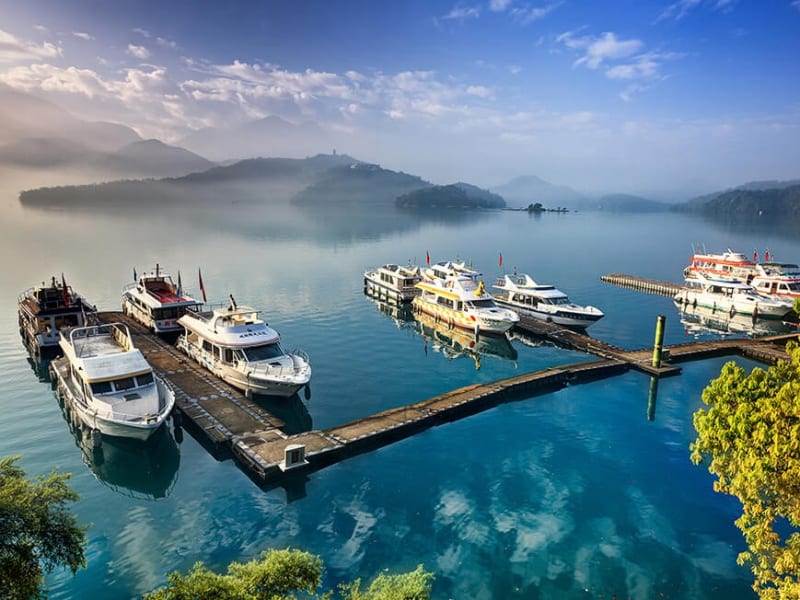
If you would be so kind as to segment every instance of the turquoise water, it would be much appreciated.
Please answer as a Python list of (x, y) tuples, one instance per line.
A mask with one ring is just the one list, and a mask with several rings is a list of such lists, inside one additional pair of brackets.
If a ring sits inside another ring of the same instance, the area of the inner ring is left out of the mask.
[(82, 497), (73, 507), (81, 522), (89, 525), (86, 569), (75, 575), (59, 572), (48, 577), (52, 598), (131, 598), (165, 583), (165, 573), (201, 561), (218, 570), (232, 560), (247, 560), (267, 548), (298, 547), (323, 557), (327, 584), (423, 565), (435, 573), (436, 598), (753, 598), (748, 573), (734, 562), (744, 543), (733, 523), (739, 509), (735, 499), (713, 493), (711, 475), (690, 463), (687, 448), (693, 437), (692, 414), (701, 404), (698, 394), (726, 360), (720, 359), (684, 364), (682, 375), (660, 381), (656, 405), (648, 406), (649, 378), (636, 372), (506, 404), (290, 481), (283, 487), (261, 490), (229, 459), (217, 460), (188, 433), (167, 431), (146, 448), (106, 442), (101, 455), (81, 448), (48, 383), (37, 376), (16, 332), (16, 295), (24, 289), (63, 271), (68, 282), (102, 309), (116, 309), (134, 266), (140, 271), (159, 263), (189, 284), (201, 266), (209, 300), (223, 300), (232, 292), (239, 303), (263, 308), (269, 323), (282, 333), (285, 347), (307, 350), (313, 364), (312, 398), (278, 407), (292, 429), (325, 428), (459, 387), (590, 357), (545, 345), (532, 346), (517, 340), (477, 358), (386, 314), (362, 294), (362, 271), (380, 263), (457, 257), (470, 260), (493, 281), (501, 251), (505, 269), (517, 268), (567, 291), (576, 301), (599, 306), (607, 315), (589, 332), (609, 342), (630, 348), (650, 346), (657, 314), (667, 315), (666, 343), (692, 340), (670, 299), (609, 286), (598, 279), (605, 273), (624, 272), (677, 281), (695, 242), (704, 242), (709, 250), (767, 248), (781, 260), (800, 260), (800, 242), (769, 231), (731, 229), (676, 215), (645, 215), (483, 213), (460, 219), (403, 217), (339, 217), (279, 207), (229, 206), (222, 212), (193, 207), (146, 215), (21, 211), (11, 185), (0, 196), (7, 217), (0, 226), (0, 248), (5, 258), (0, 305), (0, 367), (5, 375), (0, 400), (0, 455), (22, 454), (21, 464), (31, 476), (55, 469), (73, 473), (71, 483)]

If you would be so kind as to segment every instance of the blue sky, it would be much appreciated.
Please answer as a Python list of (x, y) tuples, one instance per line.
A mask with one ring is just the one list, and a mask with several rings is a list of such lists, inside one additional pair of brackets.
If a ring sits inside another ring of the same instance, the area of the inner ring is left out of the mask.
[(143, 135), (175, 143), (196, 128), (232, 125), (273, 114), (293, 122), (314, 121), (336, 137), (338, 150), (442, 183), (460, 179), (483, 185), (497, 185), (516, 175), (535, 174), (547, 180), (588, 190), (646, 192), (723, 187), (754, 179), (800, 178), (800, 0), (531, 1), (521, 0), (357, 2), (314, 1), (254, 2), (0, 0), (0, 82), (50, 100), (83, 118), (125, 123)]

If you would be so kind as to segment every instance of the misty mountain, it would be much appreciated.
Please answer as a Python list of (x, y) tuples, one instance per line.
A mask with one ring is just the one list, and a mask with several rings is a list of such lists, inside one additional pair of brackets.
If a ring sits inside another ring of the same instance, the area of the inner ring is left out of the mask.
[(294, 124), (275, 116), (270, 116), (265, 118), (249, 122), (230, 128), (211, 127), (198, 130), (180, 140), (180, 145), (214, 160), (222, 160), (230, 158), (243, 158), (277, 156), (302, 157), (315, 154), (333, 147), (334, 142), (331, 136), (317, 124), (313, 122)]
[(593, 202), (594, 206), (587, 206), (586, 210), (596, 209), (611, 212), (657, 212), (670, 210), (672, 205), (665, 203), (644, 198), (640, 196), (625, 194), (609, 194), (601, 197), (595, 202)]
[(294, 204), (306, 206), (345, 205), (388, 205), (393, 206), (396, 198), (408, 192), (433, 185), (419, 177), (385, 169), (375, 164), (356, 163), (348, 166), (335, 167), (322, 174), (317, 181), (300, 192), (292, 200)]
[(177, 177), (196, 172), (205, 171), (214, 166), (212, 162), (196, 154), (182, 148), (168, 145), (156, 139), (150, 139), (131, 143), (110, 154), (102, 155), (92, 162), (92, 166), (104, 172), (123, 174), (128, 177), (150, 177), (154, 178)]
[(751, 191), (775, 189), (782, 189), (800, 184), (800, 179), (792, 180), (770, 180), (752, 181), (724, 190), (698, 196), (688, 200), (685, 204), (691, 210), (699, 210), (702, 206), (719, 197), (730, 192), (740, 190)]
[(322, 174), (333, 167), (347, 167), (361, 162), (347, 155), (335, 155), (319, 154), (304, 159), (286, 158), (257, 158), (241, 160), (225, 166), (217, 166), (203, 172), (195, 173), (181, 178), (182, 182), (209, 183), (240, 182), (256, 182), (268, 180), (294, 180), (299, 182), (312, 183)]
[(569, 187), (552, 184), (536, 176), (530, 175), (515, 178), (505, 184), (491, 188), (492, 191), (500, 195), (509, 202), (524, 206), (534, 203), (539, 203), (548, 208), (563, 206), (574, 208), (583, 208), (587, 199), (584, 195)]
[(400, 208), (427, 208), (448, 209), (503, 208), (507, 205), (501, 196), (469, 184), (459, 182), (451, 185), (440, 185), (418, 189), (399, 196), (396, 200), (396, 206)]
[[(16, 91), (4, 86), (0, 86), (0, 141), (6, 154), (12, 152), (16, 144), (21, 143), (20, 152), (27, 157), (32, 166), (48, 162), (47, 157), (31, 154), (35, 147), (31, 140), (54, 140), (56, 144), (74, 143), (76, 153), (80, 154), (83, 149), (99, 151), (113, 151), (142, 138), (136, 132), (128, 127), (113, 123), (84, 121), (72, 115), (67, 111), (50, 102), (45, 101), (35, 96)], [(19, 158), (15, 164), (23, 164)]]
[(711, 199), (699, 204), (696, 199), (683, 205), (681, 209), (701, 213), (706, 216), (727, 221), (741, 222), (796, 223), (800, 223), (800, 183), (771, 189), (736, 189), (720, 193)]

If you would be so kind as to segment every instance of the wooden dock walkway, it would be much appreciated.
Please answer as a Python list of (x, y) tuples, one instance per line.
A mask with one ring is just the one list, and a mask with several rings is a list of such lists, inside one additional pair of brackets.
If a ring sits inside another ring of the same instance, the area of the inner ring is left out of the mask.
[(681, 290), (682, 286), (681, 284), (645, 278), (632, 275), (620, 274), (609, 274), (601, 276), (601, 280), (607, 283), (630, 289), (641, 291), (648, 293), (657, 294), (673, 297)]
[[(488, 384), (474, 384), (409, 405), (391, 409), (325, 430), (315, 430), (289, 435), (282, 431), (283, 422), (181, 353), (171, 344), (155, 335), (119, 312), (98, 313), (100, 323), (122, 322), (128, 325), (136, 345), (157, 372), (175, 392), (177, 412), (195, 435), (219, 459), (232, 456), (246, 473), (259, 484), (279, 482), (284, 475), (295, 470), (315, 470), (357, 454), (386, 445), (432, 427), (471, 415), (506, 401), (550, 392), (566, 386), (609, 377), (633, 368), (657, 377), (677, 373), (680, 369), (669, 363), (656, 370), (651, 365), (652, 349), (626, 350), (576, 332), (538, 321), (523, 319), (520, 328), (562, 346), (596, 355), (599, 359), (535, 371)], [(788, 339), (797, 339), (798, 333), (754, 340), (734, 339), (692, 343), (664, 347), (672, 362), (741, 353), (759, 361), (773, 362), (786, 357), (783, 347)]]

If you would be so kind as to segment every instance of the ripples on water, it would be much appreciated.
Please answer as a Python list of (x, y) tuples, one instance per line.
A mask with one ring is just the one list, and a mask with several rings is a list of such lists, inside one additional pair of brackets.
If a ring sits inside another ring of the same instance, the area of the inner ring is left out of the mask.
[[(254, 235), (257, 223), (242, 232), (195, 222), (175, 227), (168, 222), (83, 216), (74, 220), (28, 212), (18, 215), (2, 251), (17, 260), (7, 268), (0, 307), (0, 365), (5, 375), (0, 398), (0, 455), (23, 454), (22, 465), (32, 476), (56, 469), (73, 473), (71, 484), (82, 496), (74, 507), (81, 522), (89, 524), (88, 567), (77, 574), (56, 573), (48, 578), (53, 598), (136, 596), (164, 583), (167, 571), (189, 568), (198, 560), (220, 571), (232, 560), (247, 560), (267, 548), (298, 547), (323, 556), (328, 584), (424, 565), (436, 573), (435, 598), (554, 598), (589, 597), (752, 598), (747, 573), (734, 563), (743, 541), (733, 525), (738, 509), (735, 500), (713, 493), (709, 473), (690, 464), (687, 449), (694, 436), (690, 416), (700, 406), (699, 391), (724, 363), (722, 359), (684, 365), (683, 375), (659, 382), (657, 402), (648, 406), (649, 378), (635, 373), (512, 402), (310, 474), (293, 476), (283, 486), (261, 491), (229, 460), (218, 461), (186, 433), (179, 442), (166, 430), (161, 451), (136, 457), (127, 447), (108, 444), (100, 464), (68, 424), (47, 381), (39, 381), (16, 332), (16, 293), (62, 270), (68, 281), (103, 309), (116, 309), (133, 265), (142, 270), (158, 262), (175, 274), (180, 267), (187, 287), (200, 265), (211, 300), (234, 294), (238, 302), (266, 309), (266, 319), (282, 333), (285, 347), (306, 349), (313, 363), (312, 399), (286, 408), (294, 429), (325, 428), (476, 382), (484, 382), (591, 357), (548, 346), (513, 341), (511, 359), (489, 354), (477, 360), (429, 333), (422, 337), (414, 324), (398, 324), (362, 294), (362, 271), (378, 264), (423, 257), (472, 259), (492, 282), (500, 251), (509, 269), (517, 267), (545, 283), (557, 283), (577, 301), (601, 307), (607, 316), (589, 331), (594, 336), (625, 347), (651, 346), (656, 314), (667, 314), (667, 344), (691, 340), (669, 298), (645, 295), (600, 283), (600, 275), (615, 271), (676, 280), (695, 241), (702, 240), (711, 248), (768, 246), (783, 259), (800, 258), (799, 243), (719, 230), (675, 216), (547, 215), (539, 220), (511, 212), (461, 222), (408, 225), (395, 232), (331, 235), (321, 240)], [(17, 252), (20, 241), (63, 225), (96, 231), (98, 247), (76, 244), (59, 235), (27, 255)]]

